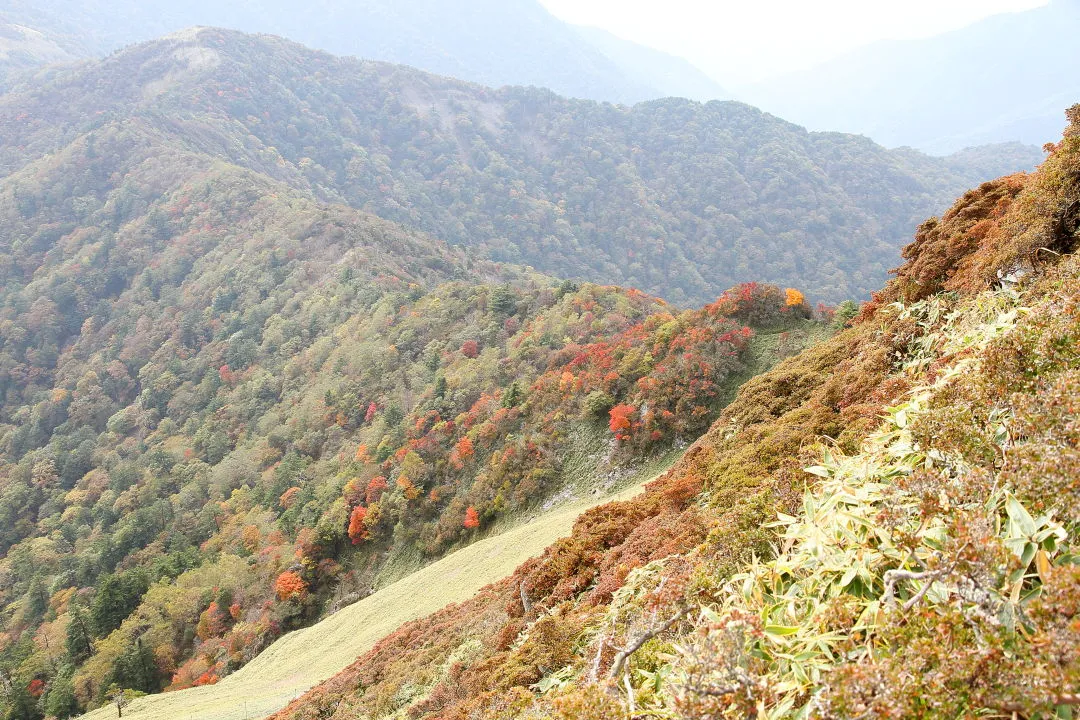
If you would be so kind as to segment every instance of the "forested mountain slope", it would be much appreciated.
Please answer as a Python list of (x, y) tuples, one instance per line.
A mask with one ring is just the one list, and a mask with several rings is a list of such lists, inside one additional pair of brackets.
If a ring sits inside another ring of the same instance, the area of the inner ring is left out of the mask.
[[(82, 0), (3, 0), (0, 4), (0, 19), (29, 27), (81, 57), (101, 57), (130, 44), (147, 41), (192, 25), (220, 26), (242, 31), (276, 34), (332, 53), (403, 64), (487, 85), (534, 85), (573, 97), (628, 103), (668, 96), (682, 96), (689, 89), (679, 76), (642, 72), (642, 66), (664, 54), (623, 40), (614, 53), (609, 40), (592, 38), (553, 16), (536, 0), (325, 0), (306, 4), (277, 0), (218, 2), (206, 0), (178, 3), (165, 0), (113, 0), (107, 3), (89, 3)], [(692, 88), (706, 95), (685, 95), (700, 99), (721, 99), (728, 96), (700, 72), (682, 60), (682, 71), (697, 75), (699, 82)]]
[[(811, 133), (741, 104), (665, 100), (627, 108), (561, 98), (543, 90), (515, 88), (491, 90), (396, 66), (331, 57), (279, 39), (202, 28), (132, 48), (98, 63), (47, 78), (0, 99), (0, 174), (6, 176), (45, 154), (59, 152), (89, 130), (135, 122), (152, 127), (164, 142), (223, 158), (329, 200), (344, 203), (421, 230), (496, 260), (526, 264), (556, 275), (637, 287), (675, 302), (702, 304), (734, 284), (753, 280), (797, 286), (827, 303), (865, 294), (879, 285), (915, 224), (971, 184), (1036, 162), (1024, 147), (1002, 149), (996, 154), (937, 159), (910, 152), (890, 152), (861, 137)], [(7, 181), (16, 193), (33, 196), (38, 191), (30, 173)]]
[[(684, 311), (637, 290), (560, 281), (521, 267), (495, 263), (327, 198), (337, 191), (313, 183), (304, 159), (292, 164), (214, 106), (191, 100), (192, 91), (220, 101), (219, 82), (233, 81), (221, 56), (182, 43), (149, 67), (75, 77), (95, 84), (79, 95), (62, 73), (35, 93), (5, 96), (0, 205), (0, 675), (5, 679), (0, 708), (10, 718), (64, 717), (107, 700), (110, 686), (145, 692), (210, 684), (244, 664), (278, 635), (370, 592), (373, 587), (467, 543), (494, 525), (564, 494), (584, 493), (618, 480), (647, 459), (670, 453), (705, 430), (741, 381), (829, 331), (800, 292), (762, 284), (740, 286), (701, 309)], [(223, 69), (203, 87), (198, 67)]]
[[(600, 490), (550, 507), (537, 508), (534, 514), (472, 543), (333, 613), (315, 624), (283, 636), (238, 671), (216, 683), (137, 698), (122, 711), (127, 720), (262, 720), (319, 683), (331, 678), (407, 621), (427, 616), (451, 603), (465, 602), (571, 531), (575, 520), (587, 510), (610, 501), (630, 498), (642, 491), (642, 485), (664, 469), (667, 457), (635, 467), (635, 474), (625, 479), (627, 486), (612, 492)], [(111, 703), (83, 716), (87, 720), (111, 720), (117, 713)]]
[(972, 145), (1009, 141), (1040, 144), (1055, 136), (1060, 126), (1060, 108), (1080, 99), (1080, 48), (1074, 40), (1074, 30), (1080, 23), (1080, 3), (1075, 0), (1051, 0), (1047, 5), (1023, 11), (992, 16), (964, 28), (928, 38), (884, 41), (859, 49), (824, 64), (781, 76), (742, 90), (740, 98), (811, 128), (863, 133), (888, 147), (908, 145), (933, 153), (950, 153)]
[(1039, 172), (991, 181), (964, 195), (945, 216), (926, 221), (905, 251), (906, 262), (850, 328), (747, 383), (708, 433), (641, 498), (598, 508), (580, 519), (569, 537), (471, 601), (402, 627), (343, 673), (275, 716), (279, 720), (337, 717), (489, 718), (758, 717), (856, 717), (947, 718), (985, 716), (1068, 718), (1080, 701), (1080, 564), (1077, 553), (1080, 462), (1080, 354), (1080, 105), (1070, 111), (1071, 126)]

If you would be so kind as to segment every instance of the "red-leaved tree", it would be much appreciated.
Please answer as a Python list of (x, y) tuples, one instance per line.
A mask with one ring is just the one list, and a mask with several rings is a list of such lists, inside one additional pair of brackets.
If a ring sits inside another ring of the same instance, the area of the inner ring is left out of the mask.
[(202, 613), (196, 626), (196, 635), (202, 640), (222, 635), (227, 630), (227, 619), (224, 612), (216, 601), (212, 601), (207, 609)]
[(275, 591), (279, 600), (283, 601), (297, 597), (301, 597), (307, 592), (307, 584), (299, 574), (291, 571), (285, 571), (279, 575), (275, 583)]
[(366, 488), (365, 501), (369, 506), (373, 503), (379, 500), (388, 487), (388, 483), (386, 477), (382, 476), (376, 476), (369, 481)]
[(450, 461), (453, 467), (459, 470), (463, 468), (465, 462), (474, 455), (475, 449), (471, 440), (466, 436), (460, 439), (456, 444), (450, 456)]
[(363, 506), (356, 506), (351, 512), (348, 530), (348, 534), (354, 545), (359, 544), (368, 538), (368, 528), (365, 526), (364, 521), (367, 514), (367, 508)]
[(615, 434), (617, 438), (621, 440), (629, 436), (626, 431), (631, 430), (632, 424), (631, 416), (635, 413), (635, 408), (629, 405), (621, 404), (612, 408), (609, 412), (609, 428)]

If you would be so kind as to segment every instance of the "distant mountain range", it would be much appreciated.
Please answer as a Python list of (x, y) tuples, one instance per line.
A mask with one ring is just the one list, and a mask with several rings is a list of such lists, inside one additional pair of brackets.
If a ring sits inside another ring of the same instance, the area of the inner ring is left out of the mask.
[(1000, 174), (1034, 166), (1042, 154), (1032, 147), (1003, 146), (939, 160), (911, 151), (888, 151), (864, 138), (833, 133), (813, 133), (742, 104), (668, 99), (624, 107), (563, 98), (544, 90), (516, 88), (493, 90), (399, 66), (334, 57), (281, 39), (203, 28), (131, 48), (107, 59), (70, 70), (56, 70), (0, 98), (0, 178), (9, 176), (34, 203), (48, 203), (55, 192), (28, 184), (32, 165), (62, 151), (81, 137), (139, 127), (166, 150), (181, 147), (244, 167), (327, 201), (341, 203), (423, 231), (497, 261), (531, 265), (552, 274), (637, 287), (679, 303), (707, 302), (732, 285), (751, 280), (797, 285), (826, 302), (866, 295), (883, 280), (920, 218), (939, 211), (962, 188)]
[(1054, 0), (1049, 5), (1024, 12), (992, 16), (965, 28), (926, 39), (875, 43), (827, 63), (740, 90), (739, 98), (813, 129), (862, 133), (887, 146), (909, 145), (928, 152), (946, 153), (970, 146), (1009, 139), (1040, 145), (1058, 136), (1065, 123), (1061, 110), (1080, 100), (1080, 46), (1075, 37), (1080, 24), (1079, 0)]
[(183, 4), (158, 0), (0, 0), (0, 92), (28, 70), (50, 63), (105, 56), (117, 49), (196, 25), (278, 35), (334, 54), (391, 62), (494, 87), (509, 85), (546, 87), (563, 96), (628, 104), (670, 96), (705, 101), (737, 98), (810, 129), (860, 133), (887, 147), (909, 146), (939, 155), (973, 146), (1010, 140), (1039, 145), (1058, 135), (1063, 124), (1061, 110), (1080, 98), (1080, 47), (1071, 36), (1080, 23), (1080, 0), (1059, 0), (1030, 11), (993, 16), (959, 30), (924, 39), (878, 42), (821, 65), (730, 91), (684, 59), (622, 39), (598, 28), (573, 26), (555, 17), (536, 0), (313, 0), (302, 5), (285, 0), (192, 0)]
[[(161, 0), (101, 2), (80, 0), (2, 0), (0, 8), (0, 40), (0, 68), (19, 69), (72, 56), (101, 56), (131, 43), (149, 40), (191, 25), (210, 25), (279, 35), (332, 53), (410, 65), (425, 70), (492, 86), (529, 85), (545, 87), (566, 96), (627, 103), (668, 96), (683, 96), (697, 100), (725, 99), (731, 96), (688, 62), (593, 29), (577, 28), (556, 18), (534, 0), (316, 0), (304, 4), (280, 0), (219, 2), (206, 0), (178, 3)], [(34, 36), (33, 47), (27, 47), (26, 35)]]

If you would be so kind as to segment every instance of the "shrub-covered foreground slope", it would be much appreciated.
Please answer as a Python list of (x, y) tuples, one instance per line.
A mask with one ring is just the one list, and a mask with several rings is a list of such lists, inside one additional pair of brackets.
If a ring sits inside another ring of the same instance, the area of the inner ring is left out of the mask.
[[(673, 302), (702, 305), (733, 285), (753, 280), (795, 286), (828, 303), (865, 295), (880, 285), (912, 227), (972, 184), (1034, 165), (1041, 156), (1034, 147), (933, 158), (908, 150), (889, 151), (860, 136), (809, 132), (740, 103), (699, 103), (672, 99), (625, 107), (568, 99), (534, 88), (488, 89), (398, 66), (332, 57), (280, 39), (212, 29), (193, 29), (68, 71), (52, 70), (0, 100), (0, 174), (5, 177), (50, 153), (58, 154), (89, 132), (91, 137), (135, 124), (151, 127), (169, 144), (224, 159), (309, 192), (424, 231), (498, 261), (528, 264), (555, 275), (635, 287)], [(43, 192), (64, 195), (64, 186), (40, 188), (29, 173), (17, 182), (23, 208)], [(69, 195), (76, 208), (86, 189)]]
[(1069, 718), (1080, 701), (1080, 567), (1076, 552), (1080, 488), (1080, 261), (1075, 254), (1080, 226), (1080, 107), (1074, 107), (1069, 130), (1037, 173), (986, 184), (962, 197), (945, 216), (923, 224), (903, 266), (851, 328), (748, 382), (708, 434), (642, 496), (589, 511), (570, 535), (478, 597), (397, 630), (341, 674), (274, 716), (280, 720), (404, 717), (472, 718), (971, 717)]

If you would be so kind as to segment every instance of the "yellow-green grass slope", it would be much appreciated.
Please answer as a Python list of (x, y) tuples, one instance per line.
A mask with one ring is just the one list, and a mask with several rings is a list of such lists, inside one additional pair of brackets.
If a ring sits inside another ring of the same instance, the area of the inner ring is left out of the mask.
[[(565, 502), (538, 516), (535, 520), (474, 543), (422, 569), (337, 612), (317, 624), (282, 637), (242, 669), (217, 684), (139, 698), (123, 710), (123, 717), (133, 720), (248, 720), (266, 717), (317, 684), (341, 671), (380, 640), (405, 622), (431, 614), (449, 604), (465, 601), (485, 586), (510, 574), (517, 566), (545, 549), (559, 538), (569, 534), (576, 519), (587, 510), (598, 505), (635, 496), (647, 482), (665, 469), (674, 458), (670, 453), (642, 466), (617, 492)], [(86, 720), (100, 720), (117, 717), (117, 709), (111, 704), (82, 716)]]

